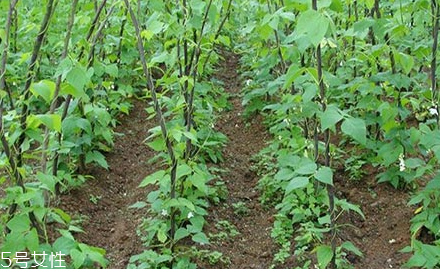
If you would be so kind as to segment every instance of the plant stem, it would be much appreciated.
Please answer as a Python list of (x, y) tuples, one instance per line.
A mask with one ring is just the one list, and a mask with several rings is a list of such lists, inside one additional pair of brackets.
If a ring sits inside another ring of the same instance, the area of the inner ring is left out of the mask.
[(29, 98), (30, 91), (29, 90), (31, 84), (34, 78), (34, 71), (45, 34), (46, 34), (49, 27), (50, 20), (53, 10), (53, 6), (54, 0), (48, 0), (46, 7), (46, 11), (42, 22), (40, 28), (39, 32), (35, 41), (33, 50), (29, 66), (27, 73), (26, 80), (23, 92), (25, 102), (23, 104), (22, 110), (20, 118), (20, 124), (22, 132), (15, 146), (19, 151), (17, 158), (17, 165), (20, 167), (23, 161), (23, 153), (21, 147), (25, 139), (26, 121), (29, 112), (29, 108), (26, 102)]
[[(193, 51), (193, 54), (195, 58), (192, 64), (192, 71), (193, 84), (191, 87), (186, 105), (185, 111), (185, 115), (186, 131), (190, 132), (193, 125), (193, 104), (194, 100), (195, 86), (197, 82), (198, 74), (198, 68), (200, 59), (201, 49), (201, 44), (203, 37), (204, 32), (206, 23), (208, 19), (209, 10), (210, 10), (213, 0), (210, 0), (206, 8), (198, 40), (196, 40), (196, 46)], [(192, 152), (192, 143), (190, 139), (186, 137), (185, 159), (189, 160), (188, 159), (192, 157), (191, 150)], [(196, 34), (194, 38), (196, 39)]]
[(9, 43), (10, 43), (9, 39), (13, 13), (18, 0), (11, 0), (6, 21), (5, 32), (5, 39), (3, 42), (4, 45), (3, 48), (2, 56), (0, 64), (0, 90), (6, 90), (8, 96), (11, 109), (15, 109), (14, 103), (12, 97), (11, 91), (10, 91), (9, 87), (6, 87), (6, 81), (5, 77), (6, 73), (6, 69), (7, 57), (9, 49)]
[[(332, 259), (330, 263), (330, 269), (336, 269), (336, 231), (335, 227), (334, 204), (334, 188), (332, 184), (327, 184), (326, 186), (329, 198), (329, 210), (330, 220), (331, 242), (331, 246), (333, 254)], [(321, 46), (319, 43), (316, 50), (317, 69), (320, 97), (321, 108), (323, 113), (325, 113), (327, 106), (326, 91), (323, 79), (322, 64)], [(324, 165), (330, 168), (330, 130), (327, 128), (324, 132), (325, 151), (324, 152)], [(314, 10), (317, 10), (317, 0), (312, 0), (312, 6)], [(315, 134), (317, 133), (316, 131), (318, 127), (316, 125), (315, 130)]]
[[(14, 0), (10, 2), (9, 10), (6, 22), (5, 31), (5, 40), (3, 41), (4, 45), (1, 61), (0, 70), (0, 90), (4, 89), (6, 84), (5, 79), (6, 67), (8, 51), (9, 43), (9, 39), (11, 24), (11, 18), (16, 5), (19, 0)], [(17, 168), (13, 154), (6, 137), (3, 127), (3, 117), (4, 103), (2, 98), (0, 102), (0, 137), (4, 152), (7, 158), (8, 158), (9, 164), (12, 170), (11, 183), (14, 178), (17, 182), (21, 176)]]
[(103, 19), (94, 36), (91, 42), (90, 48), (89, 51), (87, 63), (88, 63), (88, 67), (89, 67), (93, 66), (95, 53), (95, 48), (98, 42), (98, 40), (102, 33), (103, 29), (104, 29), (107, 22), (114, 10), (115, 6), (116, 5), (112, 5), (106, 14), (105, 18)]
[[(101, 13), (107, 1), (108, 0), (103, 0), (101, 3), (101, 4), (97, 9), (93, 20), (86, 37), (86, 40), (90, 40), (96, 26)], [(82, 47), (78, 57), (78, 59), (81, 59), (84, 53), (84, 47)]]
[[(216, 34), (214, 38), (214, 40), (217, 40), (220, 35), (221, 31), (223, 28), (231, 12), (232, 0), (229, 0), (228, 5), (226, 9), (226, 13), (221, 22), (216, 32)], [(205, 59), (202, 70), (205, 70), (208, 63), (211, 55), (214, 50), (214, 48), (212, 48), (208, 53), (207, 57)]]
[[(137, 47), (139, 52), (140, 60), (142, 65), (143, 71), (147, 81), (147, 87), (151, 94), (154, 105), (155, 112), (160, 125), (162, 135), (167, 147), (167, 151), (170, 158), (171, 164), (171, 183), (170, 198), (175, 200), (176, 196), (176, 191), (175, 193), (176, 183), (177, 161), (175, 156), (171, 141), (169, 138), (168, 133), (160, 104), (156, 94), (156, 91), (151, 74), (147, 65), (147, 62), (145, 58), (145, 52), (141, 37), (140, 32), (138, 21), (135, 14), (132, 9), (128, 0), (123, 0), (130, 14), (131, 19), (134, 26), (136, 35), (137, 43)], [(170, 216), (171, 220), (170, 229), (170, 237), (172, 241), (174, 239), (175, 229), (175, 211), (173, 208)]]
[[(286, 64), (282, 53), (280, 40), (278, 32), (278, 30), (273, 29), (277, 48), (278, 55), (280, 59), (281, 65), (281, 73), (284, 74), (286, 70)], [(269, 13), (271, 14), (273, 13), (270, 0), (267, 0), (267, 5)]]
[(433, 28), (432, 32), (433, 40), (432, 51), (431, 70), (430, 68), (431, 74), (431, 85), (432, 97), (432, 101), (435, 105), (435, 109), (437, 110), (436, 116), (437, 126), (440, 127), (439, 123), (439, 112), (440, 112), (438, 96), (436, 78), (437, 58), (438, 40), (439, 26), (440, 6), (437, 0), (431, 0), (431, 5), (433, 16)]
[[(71, 11), (69, 18), (65, 37), (64, 42), (62, 54), (60, 58), (61, 63), (67, 56), (69, 49), (69, 44), (74, 21), (76, 8), (78, 0), (72, 0)], [(42, 162), (41, 164), (43, 173), (46, 173), (47, 169), (47, 150), (49, 142), (49, 130), (46, 126), (45, 131), (43, 146), (42, 151)], [(51, 103), (50, 107), (49, 114), (54, 114), (55, 110), (59, 105), (58, 99), (61, 86), (62, 77), (60, 74), (57, 78), (56, 83), (54, 96)]]
[[(27, 127), (26, 121), (29, 110), (28, 104), (26, 102), (29, 98), (30, 93), (29, 89), (34, 77), (34, 72), (37, 61), (39, 54), (44, 38), (49, 26), (51, 16), (53, 12), (54, 0), (49, 0), (46, 5), (46, 11), (40, 27), (40, 29), (35, 41), (28, 70), (27, 73), (26, 80), (23, 92), (24, 98), (23, 106), (20, 117), (20, 123), (21, 133), (15, 145), (18, 150), (16, 163), (17, 169), (23, 165), (23, 152), (22, 145), (26, 137), (25, 131)], [(34, 213), (29, 211), (29, 217), (33, 226), (35, 227), (40, 237), (44, 237), (44, 232), (41, 226)], [(25, 194), (26, 192), (26, 188), (23, 179), (18, 172), (19, 177), (16, 178), (18, 187), (19, 185)], [(12, 219), (18, 207), (18, 205), (14, 202), (9, 209), (9, 219)], [(29, 201), (24, 205), (30, 206)]]

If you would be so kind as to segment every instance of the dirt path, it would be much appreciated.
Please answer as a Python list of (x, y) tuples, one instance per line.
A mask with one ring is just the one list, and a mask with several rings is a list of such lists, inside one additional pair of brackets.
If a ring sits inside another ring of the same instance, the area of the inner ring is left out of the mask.
[(155, 155), (143, 142), (147, 135), (150, 128), (154, 126), (154, 120), (147, 120), (147, 116), (142, 102), (136, 100), (130, 115), (122, 117), (121, 122), (115, 131), (121, 134), (115, 137), (115, 145), (113, 151), (105, 156), (110, 167), (109, 171), (96, 168), (89, 172), (96, 178), (87, 182), (86, 185), (61, 197), (61, 208), (74, 215), (83, 218), (82, 226), (85, 233), (77, 236), (79, 240), (91, 245), (101, 247), (107, 250), (107, 257), (111, 261), (109, 269), (119, 269), (126, 268), (130, 256), (142, 252), (142, 243), (136, 234), (136, 229), (142, 218), (142, 211), (138, 209), (129, 209), (128, 207), (137, 201), (141, 201), (145, 199), (146, 190), (136, 188), (143, 178), (156, 169), (145, 162)]
[(250, 171), (252, 164), (251, 157), (262, 149), (269, 140), (269, 136), (261, 122), (261, 117), (255, 117), (251, 122), (247, 123), (242, 118), (243, 109), (240, 96), (241, 84), (237, 73), (239, 57), (233, 54), (225, 52), (222, 66), (218, 73), (217, 78), (224, 82), (226, 91), (231, 95), (230, 101), (233, 109), (224, 113), (216, 124), (216, 129), (225, 134), (229, 140), (223, 151), (224, 162), (219, 164), (220, 168), (228, 171), (222, 177), (226, 184), (229, 194), (226, 201), (217, 206), (211, 206), (208, 218), (208, 233), (218, 233), (220, 229), (214, 225), (225, 220), (234, 225), (240, 234), (234, 237), (214, 242), (210, 249), (222, 252), (230, 261), (230, 265), (222, 264), (210, 265), (206, 263), (200, 264), (201, 268), (232, 268), (236, 269), (253, 268), (268, 269), (272, 259), (272, 252), (275, 248), (270, 237), (273, 211), (269, 211), (262, 208), (258, 199), (260, 193), (255, 189), (258, 179), (257, 175)]

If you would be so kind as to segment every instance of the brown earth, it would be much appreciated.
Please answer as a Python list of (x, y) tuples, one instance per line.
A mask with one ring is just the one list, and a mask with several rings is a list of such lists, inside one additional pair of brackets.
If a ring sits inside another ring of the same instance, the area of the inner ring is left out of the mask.
[[(259, 202), (259, 192), (255, 189), (259, 177), (249, 169), (252, 165), (251, 157), (264, 147), (270, 138), (263, 125), (261, 117), (255, 117), (249, 122), (244, 121), (242, 115), (243, 110), (239, 95), (241, 83), (237, 74), (238, 64), (238, 57), (230, 53), (224, 53), (224, 62), (217, 77), (225, 83), (225, 88), (231, 95), (232, 109), (223, 113), (216, 125), (216, 129), (227, 135), (230, 140), (223, 151), (224, 162), (217, 166), (227, 171), (222, 177), (230, 194), (225, 202), (212, 206), (209, 211), (207, 233), (216, 234), (221, 230), (217, 224), (225, 220), (235, 228), (239, 235), (221, 240), (212, 240), (213, 244), (207, 248), (210, 251), (218, 250), (229, 263), (218, 263), (212, 266), (205, 260), (198, 261), (199, 268), (268, 269), (277, 249), (270, 237), (274, 211), (263, 208)], [(155, 154), (142, 143), (148, 135), (148, 129), (155, 125), (155, 120), (147, 120), (143, 102), (134, 101), (134, 106), (129, 116), (124, 116), (116, 131), (124, 135), (116, 137), (114, 150), (106, 156), (110, 167), (109, 171), (95, 168), (90, 173), (96, 178), (88, 182), (84, 186), (61, 197), (61, 207), (70, 213), (84, 219), (82, 226), (86, 233), (78, 235), (78, 239), (86, 243), (106, 249), (110, 262), (109, 269), (121, 269), (126, 267), (130, 256), (142, 252), (142, 244), (136, 233), (136, 227), (141, 221), (143, 212), (137, 209), (127, 209), (130, 205), (145, 198), (147, 190), (137, 188), (141, 180), (157, 168), (146, 163)], [(409, 243), (409, 221), (412, 216), (412, 209), (406, 206), (409, 197), (407, 193), (394, 190), (386, 184), (374, 184), (374, 175), (372, 171), (366, 180), (356, 182), (337, 178), (336, 186), (339, 196), (360, 205), (366, 217), (365, 221), (354, 214), (344, 214), (339, 223), (350, 223), (358, 228), (346, 227), (338, 234), (341, 240), (350, 240), (364, 252), (364, 258), (350, 257), (356, 269), (371, 269), (399, 268), (408, 257), (397, 252)]]
[(239, 234), (231, 238), (217, 242), (208, 249), (220, 252), (230, 260), (230, 264), (221, 264), (211, 265), (202, 262), (199, 264), (200, 268), (207, 268), (262, 269), (269, 268), (276, 247), (273, 243), (270, 236), (273, 219), (274, 210), (269, 211), (263, 208), (258, 200), (259, 196), (256, 186), (259, 179), (255, 173), (251, 171), (251, 157), (256, 154), (271, 140), (263, 125), (261, 117), (255, 117), (249, 122), (245, 122), (242, 117), (243, 109), (240, 96), (241, 84), (237, 71), (239, 57), (230, 53), (224, 53), (224, 62), (217, 77), (224, 82), (224, 86), (231, 96), (230, 102), (232, 106), (231, 110), (224, 113), (217, 123), (217, 130), (226, 135), (229, 140), (223, 151), (224, 161), (218, 167), (227, 171), (222, 177), (227, 187), (229, 194), (227, 200), (219, 205), (211, 207), (207, 222), (211, 224), (207, 229), (209, 233), (218, 233), (221, 228), (215, 227), (216, 223), (226, 220), (235, 227)]

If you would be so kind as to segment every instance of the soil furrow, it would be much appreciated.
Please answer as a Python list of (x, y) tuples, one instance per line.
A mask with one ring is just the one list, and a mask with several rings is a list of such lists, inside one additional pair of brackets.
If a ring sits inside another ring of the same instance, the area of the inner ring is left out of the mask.
[(259, 201), (259, 192), (256, 188), (258, 177), (255, 173), (251, 171), (252, 163), (251, 158), (265, 146), (269, 136), (262, 124), (262, 117), (254, 117), (249, 123), (242, 118), (243, 110), (240, 97), (241, 83), (237, 70), (239, 70), (239, 57), (229, 52), (223, 52), (224, 61), (217, 75), (218, 79), (224, 82), (225, 89), (231, 96), (230, 101), (232, 108), (224, 113), (217, 122), (216, 129), (226, 135), (229, 140), (223, 151), (224, 161), (218, 166), (227, 171), (222, 177), (227, 187), (229, 194), (226, 201), (216, 206), (212, 206), (208, 218), (209, 228), (208, 233), (218, 233), (221, 228), (214, 225), (222, 221), (227, 221), (235, 226), (240, 235), (215, 241), (209, 250), (222, 252), (230, 261), (229, 265), (223, 264), (210, 265), (203, 263), (201, 268), (232, 268), (236, 269), (255, 268), (268, 269), (272, 259), (274, 246), (270, 236), (272, 226), (273, 214), (272, 210), (263, 209)]

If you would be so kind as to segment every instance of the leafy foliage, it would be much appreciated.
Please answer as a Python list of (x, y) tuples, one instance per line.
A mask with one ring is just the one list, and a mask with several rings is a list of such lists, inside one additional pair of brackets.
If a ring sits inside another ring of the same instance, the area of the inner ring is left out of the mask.
[[(14, 252), (64, 252), (71, 268), (90, 268), (107, 265), (105, 250), (77, 242), (74, 234), (82, 231), (67, 213), (55, 207), (52, 202), (61, 193), (80, 186), (88, 177), (88, 167), (96, 165), (109, 170), (105, 155), (113, 146), (118, 115), (130, 113), (130, 98), (136, 96), (145, 100), (150, 120), (157, 120), (158, 124), (144, 142), (158, 154), (152, 161), (161, 164), (161, 169), (146, 177), (138, 187), (155, 186), (144, 201), (132, 206), (136, 208), (148, 206), (149, 214), (139, 229), (147, 250), (131, 258), (129, 268), (195, 268), (193, 257), (203, 257), (213, 262), (229, 263), (219, 252), (206, 255), (200, 250), (180, 251), (179, 244), (190, 241), (197, 245), (210, 244), (210, 237), (203, 233), (209, 202), (222, 202), (222, 186), (210, 164), (223, 161), (221, 150), (228, 139), (215, 129), (217, 114), (229, 108), (228, 96), (212, 76), (221, 57), (218, 52), (227, 47), (241, 55), (242, 76), (244, 81), (243, 100), (247, 118), (260, 113), (273, 138), (256, 158), (263, 204), (277, 208), (272, 236), (280, 248), (274, 259), (274, 268), (293, 255), (298, 258), (298, 266), (348, 267), (346, 256), (350, 253), (360, 256), (361, 252), (349, 241), (337, 246), (335, 240), (339, 227), (338, 218), (343, 212), (352, 211), (364, 218), (360, 207), (334, 195), (339, 181), (349, 179), (364, 180), (363, 168), (368, 165), (379, 171), (377, 182), (415, 191), (408, 205), (418, 207), (411, 222), (412, 243), (404, 251), (413, 253), (406, 267), (434, 268), (439, 266), (439, 169), (440, 147), (437, 65), (440, 6), (437, 0), (363, 1), (233, 0), (145, 1), (61, 1), (46, 0), (39, 5), (24, 1), (0, 1), (0, 83), (0, 182), (3, 190), (0, 201), (4, 214), (0, 220), (2, 253), (11, 253), (0, 260), (5, 267)], [(57, 223), (56, 234), (48, 237), (47, 224)], [(430, 240), (422, 240), (422, 233), (429, 235)], [(340, 173), (340, 165), (349, 175)]]

